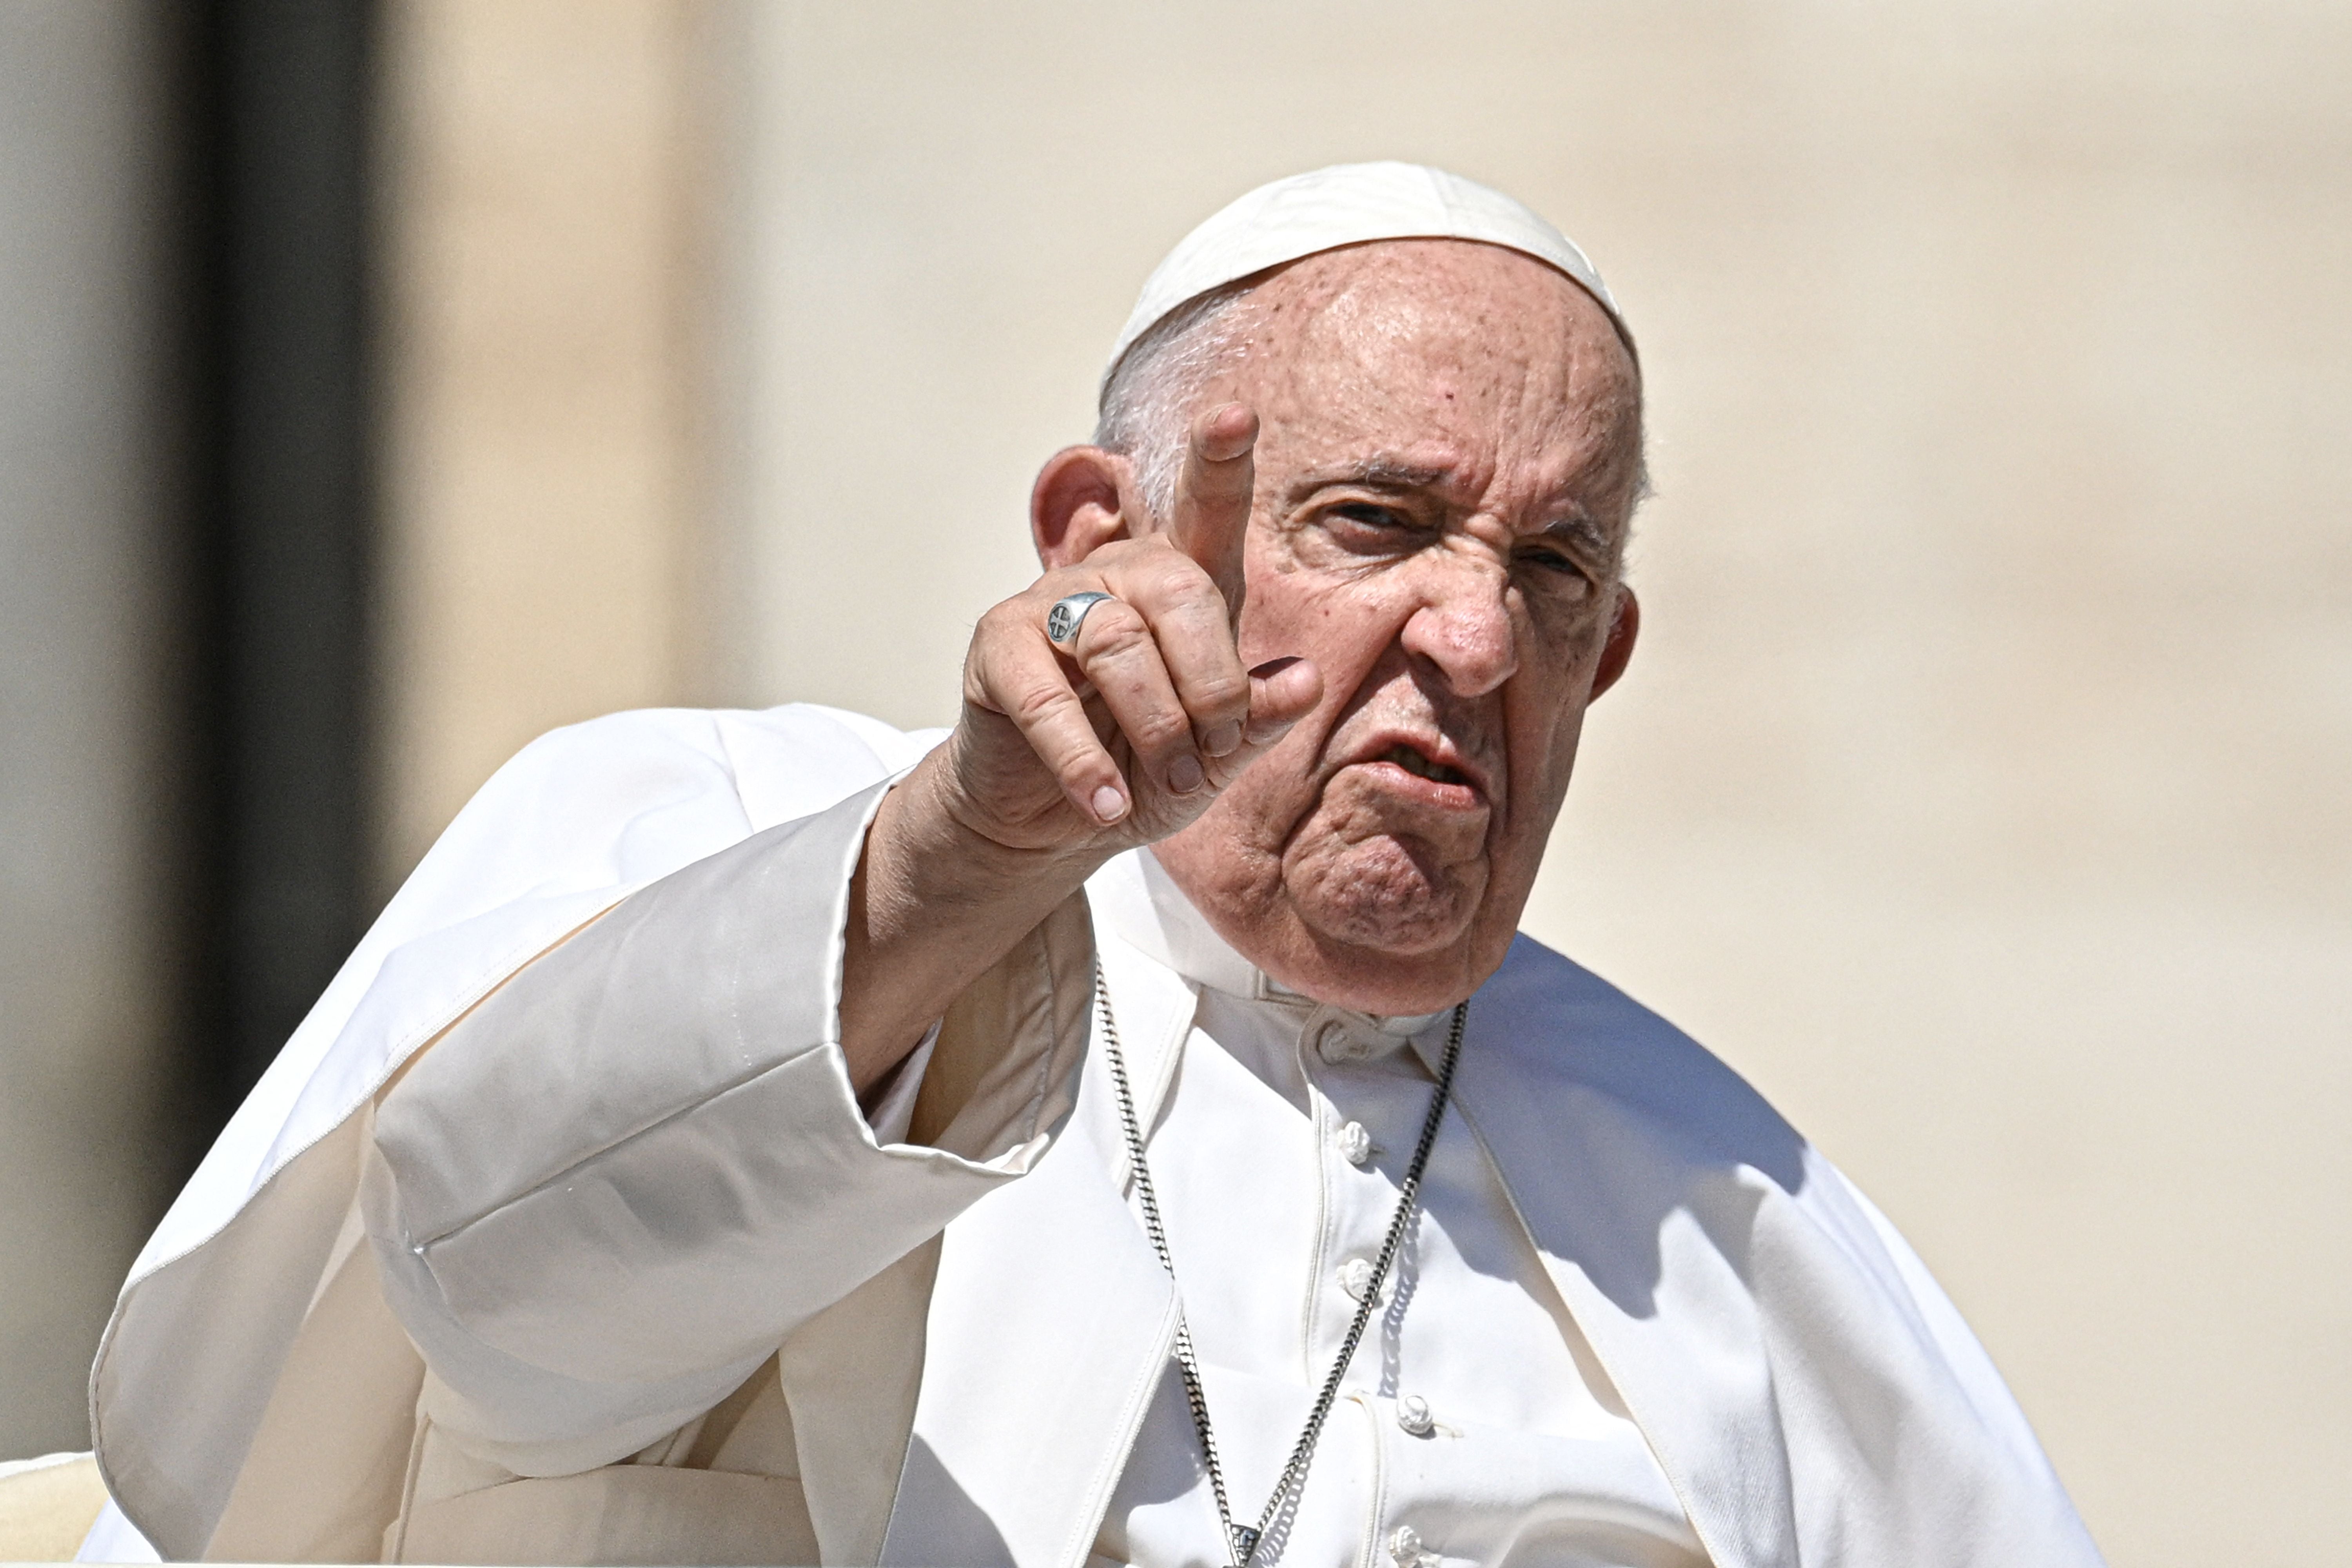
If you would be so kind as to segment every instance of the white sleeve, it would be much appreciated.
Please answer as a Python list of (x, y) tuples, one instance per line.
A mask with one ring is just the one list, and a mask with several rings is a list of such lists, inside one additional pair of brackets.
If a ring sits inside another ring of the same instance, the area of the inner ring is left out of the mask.
[(739, 1384), (794, 1328), (938, 1232), (976, 1199), (1025, 1170), (1045, 1144), (1039, 1135), (983, 1163), (932, 1148), (880, 1143), (858, 1105), (837, 1040), (841, 955), (850, 880), (883, 784), (817, 815), (765, 832), (654, 883), (521, 971), (452, 1027), (382, 1100), (362, 1191), (389, 1302), (429, 1364), (426, 1415), (462, 1447), (520, 1474), (564, 1474), (620, 1459), (709, 1407)]

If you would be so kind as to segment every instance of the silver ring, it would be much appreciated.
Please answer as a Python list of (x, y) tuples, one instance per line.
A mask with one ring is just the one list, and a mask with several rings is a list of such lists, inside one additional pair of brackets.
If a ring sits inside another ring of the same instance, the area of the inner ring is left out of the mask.
[(1084, 619), (1096, 605), (1114, 596), (1104, 592), (1086, 591), (1066, 595), (1053, 605), (1046, 618), (1045, 628), (1049, 641), (1066, 651), (1074, 647)]

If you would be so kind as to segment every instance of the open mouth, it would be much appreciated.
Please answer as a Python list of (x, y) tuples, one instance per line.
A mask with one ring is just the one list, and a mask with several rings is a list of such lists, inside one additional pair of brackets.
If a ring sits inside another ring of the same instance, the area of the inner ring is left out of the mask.
[(1468, 785), (1474, 782), (1461, 771), (1435, 762), (1411, 746), (1397, 744), (1381, 753), (1379, 760), (1389, 762), (1419, 777), (1445, 784)]

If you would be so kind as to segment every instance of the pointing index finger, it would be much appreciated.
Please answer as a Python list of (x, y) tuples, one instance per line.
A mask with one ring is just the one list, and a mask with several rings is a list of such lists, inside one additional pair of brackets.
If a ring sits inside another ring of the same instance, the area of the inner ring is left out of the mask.
[(1247, 405), (1234, 402), (1208, 411), (1195, 420), (1190, 432), (1184, 463), (1178, 480), (1171, 525), (1171, 542), (1210, 574), (1226, 600), (1230, 614), (1239, 616), (1243, 587), (1242, 548), (1252, 508), (1255, 477), (1253, 451), (1260, 429), (1256, 415)]

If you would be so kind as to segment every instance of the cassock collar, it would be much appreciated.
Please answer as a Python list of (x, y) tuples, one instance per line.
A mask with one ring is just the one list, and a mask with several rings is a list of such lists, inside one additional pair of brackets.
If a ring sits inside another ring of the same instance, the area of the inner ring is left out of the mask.
[(1168, 875), (1147, 847), (1116, 856), (1089, 879), (1087, 892), (1097, 917), (1124, 942), (1195, 984), (1245, 1000), (1338, 1015), (1360, 1025), (1365, 1031), (1386, 1040), (1415, 1043), (1448, 1015), (1379, 1016), (1321, 1004), (1273, 980), (1225, 941)]

